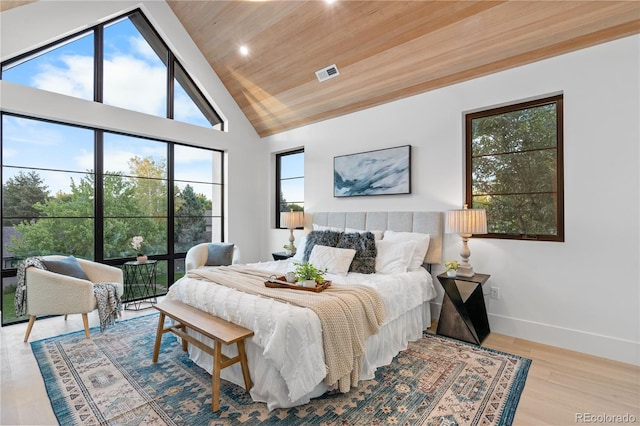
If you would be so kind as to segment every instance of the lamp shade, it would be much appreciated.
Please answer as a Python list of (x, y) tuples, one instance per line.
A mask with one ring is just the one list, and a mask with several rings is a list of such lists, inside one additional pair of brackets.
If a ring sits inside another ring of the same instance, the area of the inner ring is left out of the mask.
[(304, 213), (300, 211), (292, 211), (288, 212), (280, 212), (280, 221), (281, 225), (291, 230), (304, 226)]
[(467, 234), (486, 234), (487, 230), (486, 209), (471, 209), (465, 208), (461, 209), (451, 210), (447, 212), (446, 229), (446, 233)]

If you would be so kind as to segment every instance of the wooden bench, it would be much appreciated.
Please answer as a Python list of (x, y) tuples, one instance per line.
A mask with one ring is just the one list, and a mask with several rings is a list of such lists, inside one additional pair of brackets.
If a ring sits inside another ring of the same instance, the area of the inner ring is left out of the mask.
[[(212, 377), (212, 411), (216, 412), (219, 408), (220, 392), (220, 373), (222, 369), (238, 362), (241, 362), (246, 391), (250, 390), (252, 386), (247, 361), (244, 343), (244, 339), (253, 335), (253, 331), (224, 320), (180, 302), (172, 301), (164, 301), (154, 306), (160, 313), (152, 362), (157, 363), (163, 333), (171, 332), (182, 338), (182, 347), (185, 352), (189, 343), (212, 355), (214, 359)], [(198, 332), (214, 340), (213, 348), (187, 334), (187, 328)], [(238, 356), (230, 358), (221, 353), (222, 345), (228, 345), (237, 343)], [(165, 315), (177, 322), (176, 325), (164, 328)]]

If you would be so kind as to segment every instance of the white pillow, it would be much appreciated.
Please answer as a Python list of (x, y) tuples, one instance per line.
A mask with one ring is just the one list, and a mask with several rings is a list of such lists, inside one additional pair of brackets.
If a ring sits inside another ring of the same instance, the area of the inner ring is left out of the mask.
[(347, 275), (350, 266), (356, 252), (354, 249), (346, 249), (324, 246), (315, 244), (309, 257), (308, 263), (309, 263), (321, 270), (327, 269), (327, 272), (332, 274)]
[(294, 256), (293, 255), (293, 260), (301, 262), (303, 261), (304, 252), (306, 247), (306, 244), (307, 234), (305, 234), (297, 240), (294, 244), (297, 242), (296, 247), (296, 252)]
[(376, 273), (386, 274), (401, 273), (406, 272), (413, 255), (414, 250), (416, 246), (416, 242), (412, 240), (404, 241), (388, 241), (384, 239), (376, 242), (377, 254), (375, 262), (375, 267)]
[(374, 239), (377, 241), (382, 239), (383, 235), (383, 231), (377, 230), (369, 231), (356, 229), (350, 228), (345, 228), (344, 232), (347, 233), (363, 233), (370, 232), (374, 235)]
[(398, 232), (387, 230), (384, 233), (383, 240), (388, 241), (405, 241), (409, 240), (417, 242), (413, 253), (411, 261), (408, 267), (408, 271), (418, 270), (424, 262), (425, 257), (429, 246), (430, 238), (429, 234), (406, 232)]
[(341, 228), (335, 227), (325, 226), (314, 224), (313, 225), (313, 230), (316, 231), (325, 231), (327, 230), (337, 232), (343, 232), (343, 229)]

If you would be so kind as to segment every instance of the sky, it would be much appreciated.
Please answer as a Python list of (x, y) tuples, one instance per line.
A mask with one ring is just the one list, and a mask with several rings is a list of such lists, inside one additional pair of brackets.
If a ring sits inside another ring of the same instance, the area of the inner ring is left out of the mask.
[[(129, 19), (125, 18), (104, 28), (104, 103), (161, 117), (166, 117), (166, 67)], [(93, 131), (75, 127), (13, 117), (5, 115), (3, 121), (3, 165), (45, 168), (73, 171), (81, 174), (39, 171), (53, 196), (59, 191), (69, 192), (71, 175), (78, 180), (85, 171), (94, 169)], [(2, 78), (7, 81), (88, 100), (93, 100), (93, 32), (88, 32), (11, 68), (3, 69)], [(151, 157), (156, 161), (166, 161), (166, 144), (138, 138), (105, 133), (105, 171), (129, 173), (128, 161), (134, 156)], [(175, 179), (209, 181), (213, 164), (211, 156), (203, 156), (201, 149), (176, 147)], [(186, 122), (207, 127), (212, 127), (176, 80), (175, 85), (175, 117)], [(304, 176), (303, 155), (292, 157), (282, 165), (283, 176)], [(292, 180), (282, 183), (288, 199), (298, 201), (304, 200), (303, 180)], [(20, 170), (5, 168), (3, 172), (3, 182), (17, 174)], [(208, 186), (197, 188), (192, 184), (196, 193), (211, 194)]]
[[(106, 27), (104, 41), (104, 103), (162, 117), (166, 117), (166, 67), (127, 17)], [(93, 131), (75, 127), (19, 118), (5, 115), (3, 121), (3, 165), (44, 168), (82, 172), (94, 169)], [(3, 71), (2, 79), (20, 84), (89, 100), (93, 100), (93, 34), (89, 32), (69, 41), (63, 45)], [(156, 161), (166, 161), (166, 144), (145, 139), (105, 133), (105, 170), (129, 173), (128, 161), (134, 156), (151, 157)], [(202, 155), (203, 150), (194, 148), (176, 151), (176, 179), (211, 181), (212, 156)], [(192, 124), (212, 127), (181, 87), (176, 85), (176, 116)], [(69, 192), (71, 173), (39, 171), (53, 195), (59, 191)], [(20, 171), (6, 167), (3, 171), (3, 183)], [(75, 175), (78, 180), (81, 175)]]

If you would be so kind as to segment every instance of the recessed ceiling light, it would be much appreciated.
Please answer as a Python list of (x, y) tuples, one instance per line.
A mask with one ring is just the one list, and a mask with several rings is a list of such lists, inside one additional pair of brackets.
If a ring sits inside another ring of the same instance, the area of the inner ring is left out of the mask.
[(249, 52), (249, 50), (247, 46), (245, 45), (241, 45), (239, 49), (240, 53), (244, 56), (247, 56)]
[(326, 3), (330, 5), (334, 3), (335, 3), (336, 0), (325, 0)]

